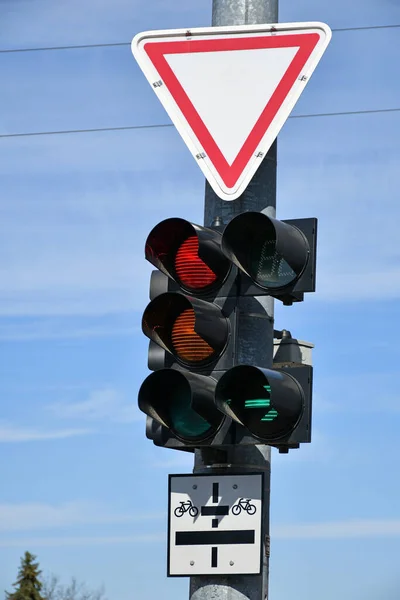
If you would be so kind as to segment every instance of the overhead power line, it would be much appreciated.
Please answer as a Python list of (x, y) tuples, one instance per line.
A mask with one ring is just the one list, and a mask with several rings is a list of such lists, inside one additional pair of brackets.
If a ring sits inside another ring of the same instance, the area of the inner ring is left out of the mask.
[(359, 31), (366, 30), (382, 29), (399, 28), (400, 24), (391, 24), (393, 25), (387, 24), (389, 25), (384, 25), (362, 26), (355, 27), (341, 28), (333, 28), (332, 31), (335, 32)]
[(19, 53), (24, 52), (47, 51), (62, 50), (79, 49), (96, 48), (111, 47), (126, 46), (130, 45), (130, 42), (120, 42), (116, 43), (108, 43), (86, 44), (77, 45), (55, 46), (43, 47), (29, 48), (7, 49), (1, 49), (0, 53)]
[[(20, 53), (25, 52), (48, 51), (81, 49), (113, 47), (124, 46), (129, 46), (131, 42), (118, 42), (114, 43), (107, 43), (87, 44), (73, 45), (27, 48), (5, 49), (1, 49), (0, 53)], [(394, 24), (392, 25), (380, 25), (364, 26), (341, 28), (335, 28), (331, 30), (334, 32), (339, 32), (360, 31), (384, 29), (389, 29), (400, 28), (400, 24)]]
[[(173, 127), (173, 124), (149, 124), (145, 125), (138, 125), (114, 127), (88, 128), (82, 129), (75, 129), (52, 131), (26, 132), (1, 134), (0, 133), (0, 138), (6, 138), (27, 137), (69, 134), (88, 133), (133, 130), (141, 130)], [(365, 110), (347, 111), (324, 113), (315, 113), (295, 115), (289, 116), (289, 119), (314, 118), (321, 117), (331, 117), (355, 115), (362, 115), (384, 113), (400, 112), (400, 107), (396, 108), (378, 109)]]

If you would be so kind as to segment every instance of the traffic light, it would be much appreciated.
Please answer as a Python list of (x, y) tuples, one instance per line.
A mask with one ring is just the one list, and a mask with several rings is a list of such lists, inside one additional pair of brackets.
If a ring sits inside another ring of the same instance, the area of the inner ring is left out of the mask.
[(221, 234), (217, 231), (198, 226), (178, 218), (170, 218), (158, 224), (150, 233), (146, 241), (145, 258), (159, 270), (152, 275), (150, 290), (150, 302), (143, 314), (142, 325), (143, 333), (150, 339), (149, 354), (149, 368), (154, 371), (143, 383), (139, 391), (139, 408), (150, 417), (146, 433), (157, 445), (191, 450), (198, 445), (229, 443), (231, 421), (215, 405), (215, 388), (218, 374), (233, 365), (236, 302), (234, 298), (235, 276), (231, 277), (232, 265), (221, 251)]
[(283, 367), (278, 370), (267, 369), (246, 365), (238, 365), (229, 370), (219, 379), (215, 392), (215, 400), (218, 407), (222, 412), (244, 427), (239, 433), (238, 440), (246, 443), (247, 431), (261, 443), (266, 443), (284, 450), (291, 447), (298, 447), (298, 443), (311, 442), (311, 407), (312, 385), (312, 366)]
[(226, 279), (231, 269), (231, 264), (221, 251), (221, 234), (217, 231), (199, 226), (180, 218), (169, 218), (158, 224), (150, 233), (147, 239), (145, 249), (145, 258), (163, 273), (177, 283), (180, 289), (196, 296), (207, 296), (220, 289), (222, 284)]
[(291, 304), (295, 301), (302, 301), (305, 293), (315, 291), (316, 242), (317, 226), (317, 219), (313, 218), (281, 221), (261, 213), (248, 212), (237, 215), (226, 227), (222, 239), (222, 252), (249, 279), (243, 279), (241, 294), (258, 296), (264, 293), (277, 298), (285, 304)]
[(261, 365), (237, 365), (239, 296), (255, 296), (270, 295), (287, 304), (303, 300), (304, 293), (315, 290), (316, 219), (278, 220), (261, 213), (247, 212), (233, 218), (223, 231), (199, 226), (179, 218), (166, 219), (154, 227), (146, 241), (145, 258), (158, 269), (152, 273), (150, 288), (150, 302), (143, 313), (142, 330), (150, 340), (148, 366), (154, 372), (147, 377), (139, 391), (138, 406), (148, 417), (146, 432), (156, 445), (186, 450), (209, 445), (252, 444), (267, 443), (285, 451), (311, 439), (312, 366), (279, 363), (279, 368), (266, 369)]

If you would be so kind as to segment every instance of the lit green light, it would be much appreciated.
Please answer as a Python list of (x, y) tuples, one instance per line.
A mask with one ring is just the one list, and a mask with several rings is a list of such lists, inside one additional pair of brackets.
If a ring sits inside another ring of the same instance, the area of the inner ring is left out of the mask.
[(261, 417), (261, 421), (265, 421), (269, 422), (272, 421), (278, 417), (278, 412), (275, 410), (277, 409), (271, 409), (262, 419)]
[(250, 400), (245, 400), (245, 408), (256, 408), (266, 406), (270, 406), (270, 400), (268, 399), (248, 399)]
[[(264, 385), (263, 388), (267, 391), (268, 398), (262, 398), (248, 399), (244, 401), (244, 408), (253, 409), (263, 408), (267, 408), (271, 406), (270, 394), (271, 394), (271, 385)], [(278, 416), (278, 411), (275, 409), (270, 409), (259, 421), (266, 422), (271, 422), (275, 420)]]
[[(271, 404), (270, 398), (268, 397), (269, 398), (249, 399), (245, 400), (245, 405), (244, 403), (245, 408), (252, 408), (269, 407)], [(269, 385), (264, 385), (263, 387), (267, 392), (269, 397), (271, 390), (271, 386)]]

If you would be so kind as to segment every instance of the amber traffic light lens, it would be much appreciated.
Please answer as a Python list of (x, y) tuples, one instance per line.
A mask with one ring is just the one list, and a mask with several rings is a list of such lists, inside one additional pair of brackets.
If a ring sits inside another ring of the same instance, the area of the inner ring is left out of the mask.
[(214, 303), (174, 292), (168, 292), (155, 297), (144, 311), (142, 322), (142, 330), (147, 337), (184, 364), (201, 367), (216, 360), (224, 351), (229, 337), (229, 321), (220, 308)]
[(217, 278), (216, 273), (198, 256), (199, 246), (198, 235), (194, 235), (187, 238), (178, 248), (175, 259), (175, 266), (176, 274), (179, 280), (186, 288), (194, 290), (201, 290), (206, 288), (213, 284)]
[(195, 332), (195, 311), (189, 307), (178, 316), (173, 325), (171, 334), (172, 344), (178, 357), (185, 361), (193, 363), (200, 362), (210, 358), (214, 352), (214, 349), (201, 337)]

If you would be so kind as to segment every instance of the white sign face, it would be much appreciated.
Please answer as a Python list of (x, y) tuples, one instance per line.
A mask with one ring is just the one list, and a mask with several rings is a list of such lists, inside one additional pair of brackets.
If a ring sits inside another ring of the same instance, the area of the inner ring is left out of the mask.
[(234, 200), (242, 194), (268, 151), (309, 80), (331, 39), (331, 29), (323, 23), (308, 22), (270, 25), (252, 25), (181, 30), (152, 31), (140, 33), (134, 37), (131, 47), (134, 57), (217, 195), (224, 200)]
[(168, 569), (168, 576), (182, 576), (224, 574), (260, 574), (262, 566), (262, 541), (263, 473), (254, 473), (243, 475), (169, 475)]

